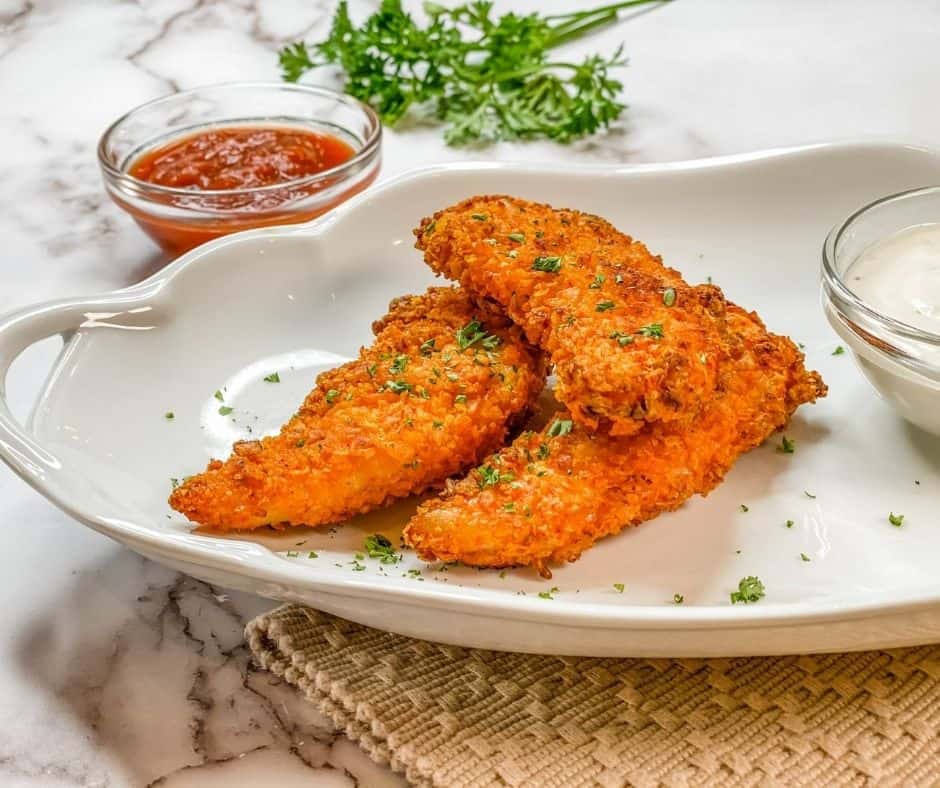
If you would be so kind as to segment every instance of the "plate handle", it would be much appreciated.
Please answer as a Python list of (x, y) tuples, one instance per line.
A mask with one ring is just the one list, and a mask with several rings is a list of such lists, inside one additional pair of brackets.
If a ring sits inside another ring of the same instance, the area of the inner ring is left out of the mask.
[(60, 470), (62, 466), (57, 457), (39, 444), (14, 419), (7, 400), (6, 381), (11, 364), (26, 349), (37, 342), (55, 335), (67, 335), (79, 329), (96, 314), (112, 314), (139, 308), (151, 298), (154, 290), (141, 288), (95, 299), (74, 299), (49, 302), (22, 309), (0, 318), (0, 458), (23, 479), (33, 486), (46, 477)]

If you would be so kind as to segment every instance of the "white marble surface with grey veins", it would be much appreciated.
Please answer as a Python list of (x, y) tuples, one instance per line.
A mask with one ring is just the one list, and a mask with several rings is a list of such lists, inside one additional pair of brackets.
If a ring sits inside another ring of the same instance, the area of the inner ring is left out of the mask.
[[(0, 636), (0, 784), (7, 787), (144, 786), (381, 786), (402, 784), (400, 779), (370, 761), (288, 688), (252, 667), (241, 635), (244, 622), (272, 603), (205, 585), (155, 565), (69, 520), (5, 469), (0, 472), (0, 596), (6, 620)], [(96, 139), (114, 118), (143, 101), (180, 89), (220, 81), (278, 79), (275, 51), (283, 42), (320, 36), (327, 27), (334, 0), (0, 0), (0, 311), (54, 297), (101, 292), (137, 282), (163, 262), (156, 248), (103, 194), (95, 158)], [(939, 141), (940, 5), (934, 0), (889, 3), (864, 0), (674, 0), (571, 48), (609, 51), (622, 41), (632, 64), (622, 73), (630, 109), (613, 133), (563, 148), (550, 144), (502, 145), (479, 153), (447, 149), (433, 128), (387, 134), (383, 177), (432, 162), (473, 158), (624, 164), (692, 158), (818, 141), (877, 136), (928, 144)], [(8, 391), (18, 414), (27, 413), (43, 374), (41, 352), (16, 366)], [(563, 10), (566, 0), (496, 1), (497, 9)], [(367, 11), (371, 3), (353, 1), (354, 14)], [(325, 72), (314, 79), (329, 84), (336, 76)]]

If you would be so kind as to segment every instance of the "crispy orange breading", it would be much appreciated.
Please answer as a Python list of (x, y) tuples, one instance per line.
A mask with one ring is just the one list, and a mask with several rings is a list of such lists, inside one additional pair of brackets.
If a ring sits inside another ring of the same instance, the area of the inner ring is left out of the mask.
[(171, 496), (170, 505), (198, 524), (220, 529), (250, 529), (265, 525), (320, 524), (335, 522), (442, 483), (448, 477), (473, 465), (504, 442), (508, 432), (525, 414), (543, 387), (545, 371), (541, 356), (524, 342), (520, 331), (500, 313), (476, 304), (459, 288), (432, 288), (425, 295), (404, 297), (392, 302), (389, 314), (374, 324), (375, 343), (361, 351), (358, 359), (322, 374), (301, 408), (277, 436), (235, 444), (232, 456), (224, 462), (213, 460), (206, 471), (187, 480)]
[(677, 508), (694, 493), (706, 494), (718, 484), (737, 458), (786, 424), (797, 406), (825, 395), (826, 389), (818, 373), (805, 371), (802, 355), (789, 339), (768, 333), (757, 315), (728, 304), (729, 337), (717, 393), (692, 424), (659, 423), (632, 437), (615, 437), (593, 433), (571, 422), (564, 410), (540, 433), (527, 432), (439, 496), (423, 504), (405, 529), (405, 540), (426, 560), (458, 561), (479, 566), (535, 565), (544, 573), (549, 562), (573, 561), (598, 539)]
[(415, 232), (426, 261), (434, 271), (457, 281), (474, 293), (497, 301), (526, 333), (530, 341), (548, 352), (557, 377), (556, 397), (569, 409), (575, 421), (619, 435), (635, 434), (648, 423), (688, 420), (713, 397), (719, 374), (719, 352), (725, 337), (724, 300), (719, 289), (710, 285), (688, 286), (677, 271), (663, 266), (661, 259), (599, 217), (504, 196), (478, 196), (426, 218)]

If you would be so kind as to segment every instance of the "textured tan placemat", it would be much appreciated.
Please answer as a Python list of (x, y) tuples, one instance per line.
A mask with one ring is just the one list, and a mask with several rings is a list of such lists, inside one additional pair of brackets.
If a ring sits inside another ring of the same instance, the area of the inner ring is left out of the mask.
[(295, 685), (376, 761), (389, 764), (415, 785), (448, 788), (509, 786), (798, 785), (940, 785), (940, 646), (854, 654), (705, 660), (599, 659), (534, 656), (476, 650), (419, 641), (371, 629), (297, 605), (286, 605), (251, 622), (245, 631), (259, 664)]

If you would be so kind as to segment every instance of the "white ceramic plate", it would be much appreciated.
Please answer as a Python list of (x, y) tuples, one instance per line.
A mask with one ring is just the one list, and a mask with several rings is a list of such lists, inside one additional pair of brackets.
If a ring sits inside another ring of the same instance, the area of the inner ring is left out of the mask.
[[(850, 211), (885, 193), (940, 182), (940, 155), (910, 146), (868, 143), (818, 146), (677, 164), (601, 169), (480, 164), (446, 166), (420, 171), (375, 188), (312, 225), (251, 232), (223, 239), (188, 254), (139, 286), (97, 298), (55, 302), (20, 311), (0, 321), (0, 372), (26, 347), (59, 332), (67, 339), (27, 426), (18, 426), (0, 402), (0, 454), (17, 473), (73, 517), (141, 553), (210, 582), (279, 599), (298, 600), (362, 623), (422, 638), (498, 649), (592, 655), (737, 655), (884, 647), (924, 642), (940, 637), (940, 521), (937, 516), (940, 464), (939, 443), (907, 426), (867, 388), (849, 355), (831, 355), (837, 343), (819, 306), (819, 250), (827, 230)], [(778, 453), (772, 441), (742, 459), (717, 491), (670, 514), (606, 540), (546, 582), (528, 571), (498, 572), (424, 566), (411, 555), (392, 568), (367, 559), (361, 572), (350, 563), (367, 533), (399, 530), (415, 504), (409, 501), (336, 528), (226, 539), (197, 534), (165, 504), (171, 480), (202, 469), (210, 456), (224, 456), (233, 440), (276, 430), (302, 399), (317, 372), (355, 354), (392, 297), (421, 290), (433, 280), (412, 247), (411, 229), (422, 216), (470, 194), (502, 192), (595, 212), (641, 239), (695, 283), (711, 276), (732, 299), (759, 311), (771, 328), (805, 344), (809, 364), (821, 371), (832, 389), (828, 399), (800, 410), (787, 434), (797, 442), (794, 455)], [(767, 597), (753, 605), (730, 605), (729, 594), (746, 574), (760, 576)], [(221, 389), (234, 414), (220, 417), (215, 390)], [(901, 529), (887, 523), (890, 511), (906, 515)], [(272, 370), (280, 372), (280, 385), (262, 381)], [(537, 594), (555, 586), (552, 600)]]

